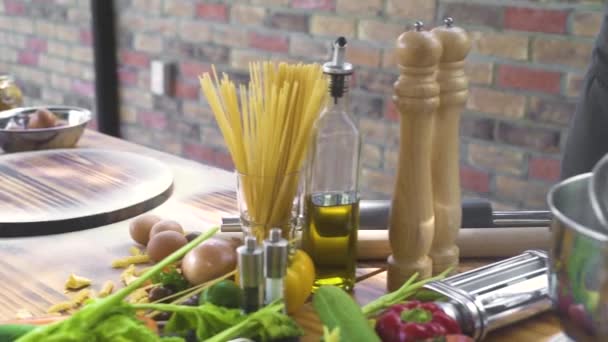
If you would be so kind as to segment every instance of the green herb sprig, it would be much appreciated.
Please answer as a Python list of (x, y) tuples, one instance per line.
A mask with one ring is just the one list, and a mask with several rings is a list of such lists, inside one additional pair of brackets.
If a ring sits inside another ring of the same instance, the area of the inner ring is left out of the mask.
[(383, 310), (395, 304), (402, 302), (416, 294), (417, 291), (421, 290), (423, 286), (430, 282), (443, 279), (451, 272), (451, 268), (447, 269), (437, 276), (421, 280), (422, 281), (415, 282), (418, 277), (418, 273), (416, 273), (409, 278), (399, 289), (395, 291), (382, 296), (362, 307), (362, 311), (366, 318), (370, 318), (375, 316)]
[(183, 291), (189, 288), (190, 286), (188, 282), (182, 274), (178, 270), (177, 265), (170, 265), (157, 274), (153, 275), (151, 279), (156, 284), (160, 284), (165, 287), (172, 288), (174, 291), (179, 292)]

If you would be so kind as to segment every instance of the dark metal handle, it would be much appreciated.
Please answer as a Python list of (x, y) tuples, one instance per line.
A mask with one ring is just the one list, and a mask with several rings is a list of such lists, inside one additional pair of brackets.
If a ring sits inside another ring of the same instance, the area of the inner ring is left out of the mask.
[[(510, 227), (549, 227), (552, 216), (549, 211), (493, 211), (491, 203), (487, 200), (483, 199), (463, 199), (462, 204), (462, 228), (487, 228)], [(362, 200), (360, 203), (360, 217), (359, 226), (361, 230), (380, 230), (387, 229), (390, 212), (390, 200)], [(240, 231), (240, 223), (238, 217), (227, 217), (222, 219), (222, 231), (227, 232), (236, 232)]]

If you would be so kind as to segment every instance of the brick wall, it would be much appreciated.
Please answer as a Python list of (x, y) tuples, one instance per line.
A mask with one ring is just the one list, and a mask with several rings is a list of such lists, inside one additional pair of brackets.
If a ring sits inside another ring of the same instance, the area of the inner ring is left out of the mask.
[[(44, 1), (39, 0), (0, 0), (0, 73), (12, 74), (24, 92), (26, 104), (64, 104), (92, 108), (94, 104), (94, 73), (89, 1), (71, 0)], [(91, 126), (95, 126), (94, 121)]]
[[(471, 94), (462, 118), (461, 179), (466, 194), (491, 198), (501, 208), (523, 207), (532, 208), (544, 207), (546, 190), (559, 178), (560, 152), (565, 142), (567, 125), (573, 112), (582, 77), (601, 18), (601, 1), (583, 0), (437, 0), (241, 0), (219, 1), (171, 0), (116, 0), (118, 17), (121, 111), (124, 136), (131, 140), (225, 168), (233, 167), (210, 111), (199, 92), (196, 75), (209, 69), (211, 64), (241, 81), (247, 81), (247, 63), (252, 60), (323, 61), (327, 58), (329, 42), (338, 35), (350, 37), (349, 58), (357, 66), (352, 104), (364, 136), (362, 184), (365, 198), (387, 197), (392, 192), (398, 145), (398, 114), (389, 99), (397, 73), (392, 56), (393, 41), (413, 20), (422, 19), (431, 25), (448, 13), (470, 31), (474, 44), (466, 67), (471, 83)], [(90, 61), (78, 60), (73, 52), (63, 55), (50, 50), (51, 42), (78, 51), (88, 51), (87, 20), (84, 1), (0, 0), (0, 70), (9, 70), (24, 82), (29, 98), (52, 100), (47, 93), (51, 92), (66, 103), (79, 93), (79, 101), (90, 100), (90, 69), (74, 74), (45, 60), (49, 58), (57, 63), (87, 65)], [(154, 96), (149, 90), (149, 62), (154, 59), (174, 61), (177, 66), (177, 82), (171, 96)], [(57, 3), (67, 11), (67, 16), (36, 18), (33, 30), (17, 22), (30, 23), (37, 12), (32, 8), (44, 8), (50, 3)], [(41, 52), (37, 44), (25, 41), (41, 37), (49, 46)], [(68, 35), (64, 27), (75, 27)], [(50, 28), (37, 22), (49, 22)]]

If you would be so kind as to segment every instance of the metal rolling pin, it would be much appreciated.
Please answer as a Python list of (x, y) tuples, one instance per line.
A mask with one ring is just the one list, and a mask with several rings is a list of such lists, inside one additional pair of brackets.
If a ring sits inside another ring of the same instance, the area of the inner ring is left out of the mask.
[[(490, 202), (483, 199), (463, 199), (462, 204), (462, 228), (496, 228), (507, 227), (511, 228), (526, 227), (549, 227), (552, 217), (550, 211), (539, 210), (535, 211), (530, 210), (514, 211), (494, 211)], [(390, 200), (362, 200), (360, 203), (360, 230), (385, 230), (388, 226), (388, 222), (390, 206)], [(240, 222), (238, 217), (223, 217), (221, 230), (224, 232), (240, 232)]]

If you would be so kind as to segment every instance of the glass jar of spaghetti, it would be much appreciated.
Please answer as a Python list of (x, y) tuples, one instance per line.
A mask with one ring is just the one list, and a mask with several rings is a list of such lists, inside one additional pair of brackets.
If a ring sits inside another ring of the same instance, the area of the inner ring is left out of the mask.
[(245, 235), (254, 235), (260, 243), (268, 236), (271, 228), (281, 228), (283, 238), (290, 240), (294, 237), (295, 228), (299, 225), (302, 205), (302, 186), (300, 182), (300, 172), (274, 174), (270, 172), (263, 176), (252, 174), (244, 174), (237, 171), (237, 198), (242, 228)]
[(15, 83), (13, 77), (9, 75), (4, 75), (0, 74), (0, 111), (11, 109), (22, 105), (22, 93)]

